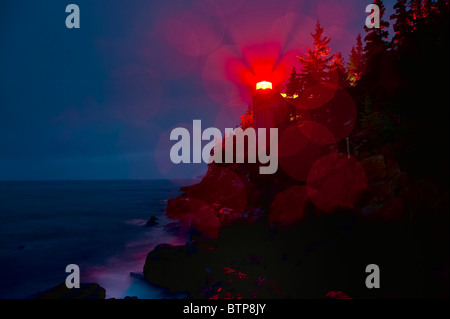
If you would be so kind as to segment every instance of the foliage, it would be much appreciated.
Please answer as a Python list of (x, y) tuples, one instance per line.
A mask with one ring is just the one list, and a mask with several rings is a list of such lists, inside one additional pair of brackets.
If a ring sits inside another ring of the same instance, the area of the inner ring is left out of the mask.
[(241, 117), (240, 127), (244, 130), (248, 128), (253, 127), (253, 108), (251, 104), (249, 104), (247, 110)]

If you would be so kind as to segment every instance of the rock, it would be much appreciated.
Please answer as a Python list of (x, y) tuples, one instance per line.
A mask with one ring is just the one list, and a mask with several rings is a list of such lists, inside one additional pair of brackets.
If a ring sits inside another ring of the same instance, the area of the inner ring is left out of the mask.
[(203, 286), (205, 278), (207, 275), (207, 259), (204, 253), (198, 251), (196, 247), (191, 244), (183, 246), (174, 246), (166, 244), (162, 244), (155, 247), (155, 249), (148, 254), (143, 271), (145, 278), (151, 283), (161, 287), (168, 288), (170, 292), (194, 292)]
[(400, 175), (402, 174), (400, 167), (398, 162), (393, 160), (386, 160), (386, 167), (387, 173), (386, 177), (390, 179), (396, 178)]
[(403, 199), (399, 197), (395, 197), (390, 200), (382, 207), (381, 208), (378, 213), (381, 219), (387, 221), (399, 221), (404, 217), (405, 211), (405, 205)]
[(155, 216), (151, 216), (151, 217), (147, 222), (145, 226), (154, 226), (158, 224), (157, 219)]
[(272, 204), (270, 213), (269, 220), (272, 225), (288, 226), (295, 223), (300, 222), (303, 218), (305, 214), (306, 209), (306, 205), (308, 201), (308, 197), (307, 188), (304, 186), (293, 186), (277, 194)]
[(141, 280), (145, 280), (145, 278), (143, 274), (139, 273), (130, 272), (130, 277), (136, 278)]
[(307, 181), (307, 195), (316, 207), (327, 213), (332, 213), (341, 210), (352, 210), (367, 190), (368, 186), (368, 180), (363, 166), (353, 157), (348, 158), (347, 155), (338, 153), (331, 153), (314, 162), (309, 173)]
[(379, 155), (375, 156), (369, 157), (361, 161), (361, 163), (364, 168), (369, 183), (375, 183), (385, 179), (386, 175), (386, 167), (384, 157), (383, 155)]
[(218, 213), (218, 217), (222, 225), (228, 225), (233, 223), (234, 221), (242, 216), (242, 211), (240, 211), (233, 209), (224, 207), (220, 209)]
[(205, 176), (200, 183), (191, 186), (180, 188), (184, 193), (180, 196), (176, 198), (168, 200), (166, 211), (166, 216), (171, 219), (181, 220), (185, 224), (190, 225), (195, 232), (200, 236), (202, 235), (208, 238), (217, 238), (219, 232), (222, 225), (218, 216), (226, 211), (227, 221), (229, 216), (233, 215), (233, 221), (236, 217), (240, 217), (250, 202), (257, 202), (259, 199), (259, 193), (254, 184), (249, 181), (249, 177), (241, 172), (237, 169), (241, 165), (225, 167), (221, 165), (210, 164)]
[(372, 204), (381, 203), (385, 202), (393, 198), (395, 187), (393, 181), (383, 181), (378, 183), (370, 185), (369, 189), (371, 197), (371, 202)]
[(373, 218), (377, 218), (377, 214), (383, 204), (378, 203), (376, 204), (371, 204), (366, 206), (361, 209), (361, 215), (366, 217)]
[(62, 283), (48, 290), (31, 295), (26, 299), (105, 299), (106, 294), (106, 290), (102, 287), (95, 283), (81, 283), (79, 288), (74, 288), (70, 289), (66, 287), (65, 283)]
[(202, 289), (196, 298), (223, 299), (277, 299), (284, 298), (285, 294), (275, 281), (260, 276), (254, 277), (230, 267), (224, 267), (222, 271), (216, 271), (211, 277), (209, 286)]
[(171, 222), (164, 226), (164, 230), (168, 232), (176, 233), (177, 232), (180, 230), (181, 226), (180, 222)]
[(217, 214), (212, 205), (209, 204), (197, 198), (185, 197), (181, 197), (168, 201), (167, 214), (167, 217), (181, 220), (184, 224), (190, 224), (192, 228), (200, 234), (204, 234), (206, 237), (217, 238), (221, 225)]

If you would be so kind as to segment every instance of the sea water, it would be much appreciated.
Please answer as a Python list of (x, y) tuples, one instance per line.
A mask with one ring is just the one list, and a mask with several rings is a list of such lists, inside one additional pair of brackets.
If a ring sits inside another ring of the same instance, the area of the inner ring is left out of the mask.
[[(140, 298), (173, 298), (163, 290), (137, 278), (130, 277), (130, 272), (142, 273), (147, 253), (160, 243), (183, 244), (187, 241), (187, 234), (168, 232), (165, 227), (171, 221), (165, 217), (165, 209), (168, 199), (178, 196), (180, 185), (189, 185), (190, 181), (178, 181), (154, 180), (152, 181), (66, 181), (0, 182), (0, 298), (25, 298), (34, 293), (45, 290), (65, 281), (66, 276), (65, 269), (68, 264), (77, 264), (80, 268), (81, 282), (95, 282), (106, 289), (106, 298), (122, 298), (126, 296), (136, 296)], [(151, 227), (144, 226), (151, 216), (157, 216), (159, 224)]]

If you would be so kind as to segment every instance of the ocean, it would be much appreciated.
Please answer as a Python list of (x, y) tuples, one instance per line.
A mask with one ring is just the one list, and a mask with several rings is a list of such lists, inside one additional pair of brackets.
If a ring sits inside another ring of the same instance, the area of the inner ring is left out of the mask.
[[(77, 264), (80, 268), (81, 282), (95, 282), (106, 289), (106, 298), (122, 298), (126, 296), (135, 296), (146, 299), (176, 298), (178, 296), (168, 295), (165, 290), (130, 276), (130, 272), (141, 273), (148, 253), (158, 244), (167, 243), (176, 245), (186, 243), (188, 236), (184, 233), (174, 233), (166, 230), (165, 225), (171, 222), (165, 215), (167, 200), (180, 194), (179, 187), (191, 184), (186, 181), (148, 180), (150, 181), (66, 181), (0, 182), (0, 299), (25, 298), (30, 295), (50, 288), (65, 281), (66, 276), (65, 269), (68, 264)], [(151, 216), (157, 216), (159, 224), (151, 227), (144, 226)]]

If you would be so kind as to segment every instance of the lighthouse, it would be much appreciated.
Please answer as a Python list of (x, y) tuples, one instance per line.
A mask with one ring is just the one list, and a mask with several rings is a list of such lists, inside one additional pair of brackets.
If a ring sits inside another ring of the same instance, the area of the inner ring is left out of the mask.
[(253, 105), (253, 126), (256, 131), (260, 128), (275, 128), (275, 120), (274, 115), (282, 100), (283, 96), (278, 92), (274, 92), (272, 83), (267, 81), (263, 81), (256, 84), (256, 92), (252, 99)]

